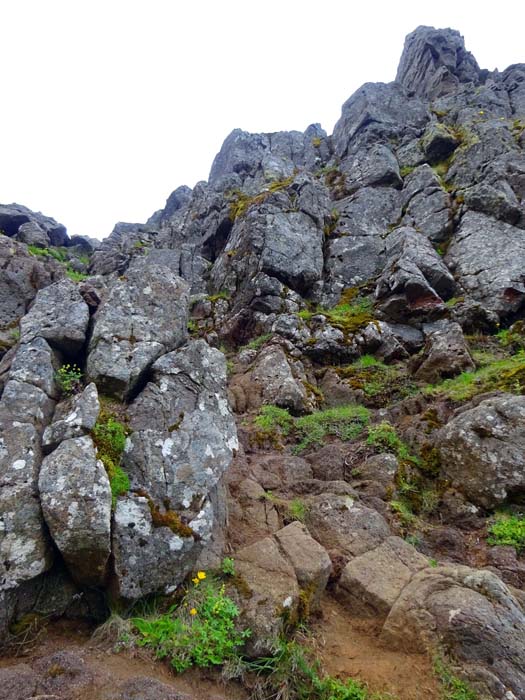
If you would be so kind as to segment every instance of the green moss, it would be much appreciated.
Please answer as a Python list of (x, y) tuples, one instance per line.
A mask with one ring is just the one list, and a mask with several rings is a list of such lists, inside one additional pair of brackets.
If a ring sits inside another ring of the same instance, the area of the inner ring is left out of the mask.
[(312, 144), (315, 148), (319, 148), (321, 146), (322, 140), (320, 137), (316, 137), (312, 138)]
[(308, 514), (308, 506), (302, 500), (298, 499), (292, 499), (288, 504), (288, 512), (290, 519), (296, 521), (305, 522)]
[(403, 462), (410, 462), (417, 466), (419, 463), (419, 459), (410, 453), (408, 446), (399, 437), (394, 427), (385, 420), (375, 425), (369, 426), (366, 444), (381, 453), (385, 452), (395, 454), (398, 459)]
[(211, 302), (214, 303), (220, 299), (225, 300), (230, 300), (230, 293), (226, 290), (222, 290), (217, 293), (212, 295), (210, 295), (206, 298)]
[(250, 195), (240, 190), (233, 190), (226, 195), (230, 201), (229, 212), (229, 219), (233, 222), (246, 215), (248, 211), (251, 207), (261, 205), (275, 192), (285, 189), (291, 185), (295, 179), (293, 175), (285, 179), (279, 180), (275, 180), (268, 185), (266, 189), (256, 195)]
[(436, 396), (444, 396), (455, 401), (466, 401), (481, 393), (497, 390), (505, 391), (518, 394), (522, 394), (525, 387), (525, 351), (520, 351), (513, 356), (501, 359), (492, 359), (488, 355), (488, 363), (471, 372), (465, 372), (454, 378), (445, 380), (437, 385), (430, 385), (424, 389), (424, 393)]
[(295, 429), (299, 442), (294, 451), (298, 453), (315, 446), (322, 445), (326, 436), (335, 436), (345, 441), (355, 439), (362, 433), (370, 418), (370, 411), (363, 406), (353, 405), (349, 405), (328, 409), (295, 419)]
[(384, 407), (392, 402), (406, 397), (413, 394), (417, 391), (417, 386), (408, 375), (404, 365), (387, 365), (370, 355), (364, 355), (352, 364), (344, 367), (336, 367), (335, 370), (345, 383), (354, 389), (364, 391), (366, 404), (375, 408)]
[(489, 528), (489, 536), (487, 540), (490, 545), (507, 545), (515, 547), (518, 553), (525, 549), (525, 517), (521, 515), (512, 515), (505, 513), (500, 513), (495, 516), (495, 521)]
[(238, 351), (245, 350), (259, 350), (272, 336), (271, 332), (257, 337), (253, 339), (245, 345), (240, 347)]
[(416, 166), (404, 166), (400, 168), (400, 174), (403, 179), (413, 172)]
[(84, 280), (88, 278), (88, 275), (83, 273), (78, 272), (74, 270), (68, 266), (65, 271), (68, 278), (75, 282), (79, 282)]
[(275, 445), (280, 443), (280, 438), (288, 436), (294, 427), (294, 420), (287, 410), (273, 405), (266, 405), (261, 407), (259, 413), (254, 420), (254, 426), (257, 430), (256, 437), (258, 444), (268, 441)]
[(313, 310), (303, 310), (298, 313), (299, 317), (308, 322), (313, 316), (322, 314), (326, 317), (329, 324), (343, 331), (346, 335), (355, 332), (374, 320), (373, 311), (373, 301), (368, 297), (359, 296), (359, 290), (356, 288), (348, 288), (343, 294), (339, 303), (334, 307), (329, 309), (317, 307)]
[(115, 507), (118, 496), (123, 495), (129, 490), (130, 486), (129, 478), (122, 469), (120, 463), (129, 429), (121, 422), (117, 418), (116, 414), (111, 410), (109, 402), (101, 402), (101, 408), (97, 422), (92, 431), (92, 437), (97, 450), (97, 455), (104, 465), (109, 478), (112, 495), (112, 506)]

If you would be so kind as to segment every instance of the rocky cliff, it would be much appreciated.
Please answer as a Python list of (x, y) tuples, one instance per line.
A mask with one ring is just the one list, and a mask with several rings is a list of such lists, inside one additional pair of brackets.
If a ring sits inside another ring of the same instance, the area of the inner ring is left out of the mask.
[(420, 27), (407, 37), (395, 82), (364, 85), (346, 101), (331, 137), (316, 124), (301, 132), (253, 134), (234, 129), (213, 161), (208, 182), (176, 189), (145, 224), (119, 223), (104, 241), (69, 236), (62, 224), (19, 205), (0, 205), (0, 630), (7, 640), (23, 616), (106, 618), (108, 601), (130, 604), (153, 594), (171, 595), (193, 571), (218, 565), (225, 552), (234, 557), (243, 587), (233, 592), (252, 631), (246, 653), (266, 655), (284, 629), (283, 600), (296, 617), (305, 614), (305, 594), (315, 609), (326, 587), (356, 619), (373, 619), (389, 647), (443, 652), (483, 698), (525, 699), (525, 525), (525, 150), (525, 63), (500, 72), (481, 70), (457, 31)]

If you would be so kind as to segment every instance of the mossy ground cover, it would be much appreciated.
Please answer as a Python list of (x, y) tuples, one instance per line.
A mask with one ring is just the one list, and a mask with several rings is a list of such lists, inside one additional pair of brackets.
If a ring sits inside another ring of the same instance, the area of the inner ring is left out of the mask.
[(502, 545), (513, 546), (519, 554), (525, 549), (525, 517), (523, 514), (519, 515), (507, 513), (497, 513), (492, 524), (489, 527), (488, 531), (489, 535), (487, 540), (490, 545)]
[(525, 351), (521, 350), (510, 357), (497, 358), (489, 352), (484, 354), (479, 352), (474, 355), (479, 367), (474, 371), (461, 373), (458, 377), (445, 380), (439, 384), (427, 386), (423, 389), (424, 393), (437, 397), (441, 396), (459, 402), (468, 400), (479, 394), (497, 390), (518, 394), (522, 394), (525, 389)]
[[(52, 258), (61, 264), (65, 269), (65, 273), (72, 281), (79, 282), (85, 280), (88, 276), (88, 275), (75, 271), (71, 266), (69, 258), (66, 249), (58, 247), (46, 248), (42, 248), (32, 245), (27, 245), (30, 254), (37, 257)], [(86, 256), (79, 256), (79, 260), (82, 262), (89, 262), (89, 258)]]
[(97, 455), (104, 465), (108, 475), (111, 488), (113, 509), (115, 506), (117, 497), (126, 493), (130, 487), (129, 478), (120, 465), (122, 455), (125, 446), (126, 438), (130, 431), (124, 423), (118, 420), (116, 412), (112, 410), (112, 405), (110, 401), (102, 399), (100, 413), (92, 432), (93, 441), (97, 449)]
[(379, 408), (384, 407), (389, 404), (407, 397), (417, 392), (418, 388), (415, 382), (411, 380), (405, 365), (401, 364), (388, 365), (368, 354), (363, 356), (348, 366), (334, 368), (337, 373), (347, 385), (354, 389), (362, 390), (364, 394), (364, 402), (368, 407)]
[(311, 414), (299, 417), (294, 417), (285, 409), (268, 405), (262, 407), (253, 422), (256, 433), (256, 440), (259, 444), (267, 441), (274, 445), (282, 445), (283, 439), (287, 439), (295, 443), (294, 452), (297, 454), (313, 447), (322, 445), (327, 436), (334, 436), (346, 441), (353, 440), (362, 434), (370, 418), (370, 412), (366, 407), (353, 404), (315, 412)]
[(303, 310), (298, 313), (299, 317), (308, 323), (315, 315), (321, 315), (325, 316), (329, 324), (336, 328), (342, 330), (345, 335), (356, 332), (374, 320), (373, 307), (373, 302), (371, 298), (367, 296), (361, 295), (358, 288), (349, 288), (342, 294), (340, 302), (335, 306), (331, 308), (325, 308), (318, 306), (314, 308)]

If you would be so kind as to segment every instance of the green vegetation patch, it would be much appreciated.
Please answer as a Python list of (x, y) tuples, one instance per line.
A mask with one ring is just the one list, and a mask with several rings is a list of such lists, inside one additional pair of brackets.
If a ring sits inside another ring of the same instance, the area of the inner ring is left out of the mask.
[(280, 640), (274, 655), (253, 660), (245, 663), (245, 670), (257, 674), (255, 697), (268, 698), (285, 698), (289, 700), (382, 700), (393, 699), (392, 695), (370, 693), (365, 684), (353, 679), (342, 680), (323, 673), (317, 660), (311, 661), (309, 650), (294, 640)]
[(101, 402), (101, 408), (97, 422), (92, 431), (92, 437), (97, 450), (98, 457), (103, 463), (109, 478), (112, 495), (112, 506), (115, 507), (117, 497), (126, 493), (130, 487), (129, 478), (120, 465), (122, 455), (125, 446), (126, 438), (130, 431), (117, 417), (106, 402)]
[(227, 595), (225, 584), (217, 577), (199, 571), (193, 580), (193, 586), (188, 590), (181, 603), (170, 608), (166, 614), (145, 618), (136, 617), (131, 620), (138, 633), (137, 645), (150, 648), (158, 659), (168, 659), (175, 671), (180, 673), (192, 667), (207, 668), (222, 665), (229, 661), (241, 660), (240, 651), (250, 634), (250, 630), (239, 630), (237, 624), (240, 611), (232, 599)]
[(343, 294), (339, 303), (331, 309), (327, 309), (318, 306), (313, 310), (303, 310), (298, 313), (298, 316), (307, 322), (314, 316), (322, 314), (326, 317), (329, 324), (343, 331), (345, 335), (356, 332), (374, 320), (373, 309), (373, 302), (371, 298), (359, 295), (359, 290), (356, 288), (348, 288)]
[[(73, 281), (77, 282), (85, 280), (88, 276), (88, 275), (75, 271), (71, 266), (69, 258), (65, 248), (56, 247), (48, 248), (43, 248), (33, 245), (27, 245), (28, 252), (34, 256), (54, 259), (64, 266), (66, 275)], [(78, 256), (83, 263), (86, 259), (89, 263), (89, 259), (85, 256)]]
[(275, 192), (285, 189), (291, 185), (294, 180), (294, 175), (281, 180), (274, 180), (268, 185), (266, 189), (256, 195), (250, 195), (238, 189), (230, 191), (227, 196), (230, 202), (229, 211), (229, 219), (233, 222), (246, 215), (248, 211), (251, 207), (261, 205)]
[(423, 392), (436, 396), (444, 396), (454, 401), (466, 401), (481, 393), (497, 390), (518, 394), (522, 394), (525, 387), (525, 351), (521, 350), (511, 357), (496, 359), (488, 353), (476, 355), (476, 360), (481, 361), (481, 366), (473, 372), (465, 372), (454, 378), (445, 380), (437, 385), (428, 385)]
[(83, 374), (79, 367), (75, 364), (66, 363), (60, 367), (55, 374), (55, 379), (63, 396), (70, 396), (77, 392), (81, 389)]
[(276, 406), (264, 405), (252, 423), (257, 430), (255, 438), (258, 445), (268, 441), (275, 445), (280, 445), (282, 438), (291, 437), (297, 442), (294, 452), (298, 454), (306, 449), (323, 444), (325, 437), (332, 435), (346, 441), (354, 439), (362, 433), (370, 418), (370, 412), (365, 406), (351, 405), (333, 408), (296, 418), (290, 415), (288, 410)]
[(295, 429), (299, 442), (295, 449), (296, 454), (312, 447), (322, 445), (326, 436), (335, 436), (346, 442), (359, 437), (370, 420), (370, 412), (366, 407), (358, 405), (348, 405), (328, 409), (295, 419)]
[(239, 351), (244, 350), (258, 350), (272, 337), (272, 333), (267, 333), (259, 336), (253, 339), (245, 345), (239, 348)]
[(410, 453), (408, 446), (398, 436), (395, 427), (386, 421), (368, 427), (368, 435), (366, 444), (379, 452), (385, 452), (394, 454), (402, 462), (409, 462), (416, 466), (419, 466), (419, 459)]
[(469, 684), (455, 676), (440, 657), (434, 658), (434, 672), (442, 685), (443, 691), (443, 700), (478, 700), (478, 696), (469, 685)]
[(522, 515), (512, 515), (504, 513), (498, 513), (495, 517), (495, 521), (489, 528), (488, 543), (492, 545), (507, 545), (515, 547), (516, 551), (519, 553), (525, 549), (525, 517)]
[(417, 386), (408, 376), (405, 365), (387, 365), (371, 355), (364, 355), (347, 367), (336, 367), (335, 371), (350, 387), (363, 391), (365, 395), (365, 402), (372, 407), (380, 408), (394, 401), (405, 398), (417, 392)]

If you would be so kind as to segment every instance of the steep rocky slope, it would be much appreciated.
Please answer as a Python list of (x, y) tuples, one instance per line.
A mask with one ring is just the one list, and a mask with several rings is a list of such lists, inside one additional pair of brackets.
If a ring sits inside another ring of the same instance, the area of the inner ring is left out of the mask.
[(347, 100), (331, 137), (315, 124), (302, 133), (249, 134), (237, 129), (228, 136), (213, 163), (208, 182), (176, 189), (146, 224), (118, 224), (103, 242), (68, 236), (63, 225), (18, 205), (0, 205), (0, 618), (0, 630), (8, 645), (24, 619), (68, 617), (104, 621), (110, 605), (129, 605), (152, 595), (170, 595), (194, 572), (219, 566), (224, 554), (234, 557), (237, 576), (231, 591), (251, 632), (245, 652), (253, 657), (271, 653), (279, 636), (334, 596), (357, 626), (364, 621), (388, 649), (443, 655), (482, 698), (525, 699), (525, 457), (525, 63), (493, 73), (480, 69), (457, 32), (420, 27), (407, 37), (394, 83), (366, 84)]

